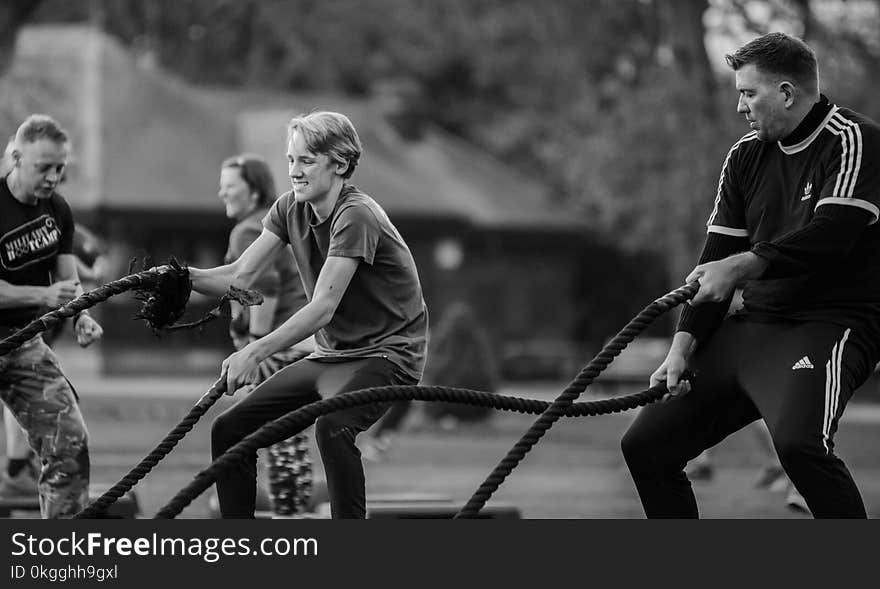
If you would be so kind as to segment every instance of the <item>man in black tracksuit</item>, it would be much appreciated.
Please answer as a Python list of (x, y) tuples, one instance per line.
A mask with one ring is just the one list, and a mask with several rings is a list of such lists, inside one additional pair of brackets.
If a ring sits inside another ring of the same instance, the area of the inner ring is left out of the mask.
[[(726, 59), (736, 74), (739, 108), (752, 130), (733, 145), (723, 164), (705, 246), (698, 265), (686, 281), (699, 280), (700, 290), (683, 313), (666, 359), (651, 377), (651, 385), (666, 381), (672, 401), (645, 407), (622, 439), (622, 450), (648, 517), (695, 517), (699, 514), (693, 492), (683, 469), (687, 461), (758, 418), (765, 419), (784, 469), (816, 517), (866, 517), (859, 491), (844, 463), (834, 453), (833, 437), (846, 404), (880, 359), (880, 227), (880, 126), (861, 115), (833, 104), (820, 93), (815, 53), (799, 39), (773, 32), (750, 42)], [(743, 310), (725, 319), (725, 313), (736, 286), (743, 285)], [(696, 372), (696, 389), (679, 379), (686, 366)]]

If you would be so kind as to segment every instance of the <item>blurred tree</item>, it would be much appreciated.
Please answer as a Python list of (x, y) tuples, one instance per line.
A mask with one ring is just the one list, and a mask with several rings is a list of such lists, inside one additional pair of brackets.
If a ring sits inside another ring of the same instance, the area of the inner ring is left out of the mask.
[(0, 75), (4, 74), (10, 65), (19, 28), (29, 20), (40, 4), (40, 0), (4, 0), (0, 5)]
[(759, 2), (752, 0), (713, 0), (713, 6), (720, 14), (717, 20), (724, 24), (720, 32), (733, 36), (741, 35), (743, 30), (753, 37), (776, 29), (800, 36), (813, 46), (818, 55), (822, 88), (832, 100), (843, 103), (876, 119), (880, 119), (880, 102), (876, 98), (880, 89), (880, 79), (870, 74), (880, 70), (880, 0), (763, 0)]
[(173, 2), (158, 0), (91, 0), (87, 2), (69, 2), (65, 0), (43, 0), (42, 7), (33, 15), (36, 22), (100, 22), (103, 29), (123, 41), (137, 55), (142, 66), (161, 66), (197, 83), (218, 84), (239, 84), (246, 80), (255, 27), (255, 19), (260, 12), (258, 3), (252, 0), (184, 0)]
[[(33, 18), (43, 21), (85, 20), (99, 10), (104, 28), (131, 46), (147, 65), (155, 63), (193, 81), (208, 84), (245, 84), (296, 91), (317, 90), (361, 95), (390, 94), (397, 107), (391, 119), (406, 137), (414, 138), (425, 125), (439, 125), (479, 145), (552, 189), (553, 203), (572, 202), (597, 229), (630, 250), (649, 249), (666, 253), (670, 286), (680, 284), (696, 257), (705, 232), (702, 223), (711, 209), (720, 163), (730, 145), (747, 130), (733, 108), (735, 94), (722, 58), (707, 51), (706, 41), (722, 39), (727, 50), (771, 28), (805, 36), (819, 51), (824, 83), (832, 98), (876, 117), (880, 112), (877, 71), (880, 59), (880, 0), (593, 0), (546, 0), (372, 0), (368, 3), (351, 0), (180, 0), (93, 0), (89, 3), (43, 0)], [(29, 3), (16, 1), (5, 3), (4, 10)]]

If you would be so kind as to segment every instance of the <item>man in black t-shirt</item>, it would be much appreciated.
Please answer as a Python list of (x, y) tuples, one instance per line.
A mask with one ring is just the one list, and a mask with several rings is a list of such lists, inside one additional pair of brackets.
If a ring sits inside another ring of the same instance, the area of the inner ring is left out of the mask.
[[(800, 40), (776, 32), (757, 38), (726, 58), (736, 75), (739, 106), (752, 130), (733, 145), (724, 161), (704, 249), (698, 265), (686, 280), (700, 282), (699, 292), (684, 310), (666, 359), (651, 377), (651, 385), (666, 381), (672, 401), (643, 409), (622, 440), (622, 449), (648, 517), (695, 517), (699, 514), (693, 492), (683, 469), (687, 461), (751, 422), (764, 418), (783, 467), (815, 517), (866, 517), (860, 493), (844, 463), (834, 453), (833, 438), (847, 401), (877, 365), (880, 336), (880, 241), (880, 126), (861, 115), (836, 105), (820, 94), (815, 53)], [(743, 286), (743, 310), (724, 319), (736, 286)], [(691, 395), (689, 382), (678, 382), (685, 367), (695, 371), (698, 389)]]
[[(32, 114), (18, 129), (12, 151), (12, 169), (0, 182), (0, 337), (7, 337), (36, 318), (45, 307), (54, 308), (71, 300), (82, 293), (72, 249), (74, 223), (69, 206), (55, 190), (64, 173), (69, 153), (69, 141), (66, 133), (51, 117)], [(87, 433), (74, 391), (62, 372), (54, 353), (38, 334), (0, 359), (0, 398), (27, 433), (29, 443), (41, 460), (39, 483), (41, 515), (45, 518), (69, 517), (84, 507), (88, 499), (89, 461)], [(73, 319), (78, 344), (86, 347), (102, 335), (102, 328), (84, 310)]]
[[(38, 485), (39, 474), (41, 469), (39, 459), (28, 443), (27, 435), (10, 412), (0, 406), (3, 416), (3, 424), (6, 436), (6, 473), (0, 477), (0, 497), (18, 498), (39, 496)], [(85, 291), (100, 286), (105, 265), (104, 258), (104, 247), (99, 238), (82, 225), (75, 223), (72, 248), (77, 264), (77, 272)], [(70, 322), (66, 320), (57, 323), (53, 328), (42, 332), (43, 339), (52, 348)], [(11, 152), (15, 141), (10, 141), (7, 154), (11, 164)], [(5, 169), (0, 175), (3, 178), (9, 170)], [(40, 312), (47, 312), (52, 309), (44, 309)]]

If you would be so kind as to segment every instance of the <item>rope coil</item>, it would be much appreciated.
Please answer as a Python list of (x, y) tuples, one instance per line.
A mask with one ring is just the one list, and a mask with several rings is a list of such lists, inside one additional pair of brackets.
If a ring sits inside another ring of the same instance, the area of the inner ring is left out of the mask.
[[(573, 402), (632, 340), (660, 315), (692, 298), (699, 289), (699, 284), (695, 282), (683, 286), (652, 302), (624, 327), (577, 376), (558, 398), (551, 403), (492, 395), (492, 399), (505, 400), (488, 406), (498, 409), (530, 412), (526, 408), (539, 409), (541, 416), (512, 449), (458, 514), (456, 518), (476, 517), (489, 498), (527, 453), (560, 417), (569, 415), (573, 411), (587, 411), (584, 415), (594, 415), (634, 408), (659, 399), (667, 392), (665, 385), (661, 384), (642, 393), (580, 404)], [(478, 404), (470, 394), (477, 393), (484, 395), (489, 393), (442, 387), (422, 387), (392, 386), (356, 391), (307, 405), (267, 424), (235, 445), (203, 471), (156, 514), (156, 518), (173, 518), (216, 481), (217, 474), (261, 447), (275, 443), (308, 427), (327, 406), (337, 410), (352, 407), (363, 398), (365, 403), (404, 400), (442, 400), (470, 404)], [(422, 392), (435, 394), (441, 398), (422, 396)], [(371, 396), (379, 393), (383, 396), (379, 398)], [(301, 429), (290, 431), (295, 426)]]
[[(552, 405), (545, 401), (506, 396), (475, 390), (436, 386), (430, 387), (395, 385), (364, 389), (317, 401), (293, 411), (263, 426), (237, 443), (208, 467), (197, 474), (191, 483), (176, 494), (156, 515), (155, 519), (170, 519), (176, 517), (195, 499), (216, 482), (218, 476), (261, 448), (272, 445), (300, 432), (312, 425), (319, 417), (337, 411), (370, 404), (400, 401), (441, 401), (480, 406), (501, 410), (532, 414), (540, 414)], [(668, 391), (662, 383), (645, 391), (623, 396), (573, 404), (563, 409), (563, 415), (569, 417), (595, 416), (624, 411), (648, 404), (661, 398)]]
[[(455, 518), (476, 517), (489, 498), (522, 459), (560, 417), (598, 415), (631, 409), (657, 400), (667, 392), (664, 384), (632, 395), (583, 403), (573, 402), (628, 344), (661, 314), (694, 297), (700, 286), (695, 282), (683, 286), (652, 302), (609, 342), (552, 403), (470, 390), (444, 387), (394, 386), (363, 389), (313, 403), (272, 421), (239, 442), (202, 472), (157, 513), (156, 518), (173, 518), (213, 483), (220, 472), (259, 448), (271, 445), (303, 430), (323, 414), (365, 404), (405, 400), (443, 401), (485, 406), (501, 410), (540, 414), (539, 418), (507, 454)], [(0, 356), (6, 355), (27, 341), (58, 323), (115, 295), (134, 289), (143, 291), (163, 280), (165, 274), (182, 271), (180, 267), (167, 265), (129, 275), (88, 292), (33, 321), (23, 328), (0, 342)], [(224, 383), (218, 380), (187, 415), (138, 465), (100, 497), (74, 516), (78, 518), (98, 517), (142, 479), (166, 456), (225, 391)], [(230, 291), (227, 296), (239, 300), (253, 293)], [(257, 296), (244, 304), (259, 304)], [(210, 319), (206, 318), (192, 325), (199, 325)], [(220, 314), (210, 313), (212, 319)]]
[[(131, 274), (87, 292), (32, 321), (20, 330), (0, 341), (0, 357), (7, 355), (37, 335), (52, 328), (57, 324), (116, 295), (132, 290), (136, 291), (136, 297), (144, 303), (135, 319), (144, 319), (156, 334), (166, 331), (196, 328), (220, 315), (222, 307), (231, 299), (247, 306), (259, 304), (263, 301), (261, 293), (231, 286), (218, 305), (203, 318), (195, 322), (184, 324), (175, 324), (181, 318), (189, 295), (190, 286), (187, 269), (172, 259), (169, 264)], [(108, 507), (127, 492), (155, 466), (163, 457), (167, 455), (205, 413), (225, 393), (225, 384), (218, 382), (202, 398), (199, 402), (156, 448), (121, 480), (74, 517), (100, 517)], [(163, 292), (150, 294), (150, 288), (163, 287)]]

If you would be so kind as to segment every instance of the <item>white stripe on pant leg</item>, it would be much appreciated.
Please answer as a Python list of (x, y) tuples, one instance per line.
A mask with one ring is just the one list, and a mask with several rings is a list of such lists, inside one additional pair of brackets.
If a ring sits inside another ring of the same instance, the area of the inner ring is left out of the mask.
[[(829, 451), (827, 443), (827, 434), (829, 419), (831, 396), (834, 385), (834, 372), (832, 366), (832, 361), (831, 359), (826, 362), (826, 379), (824, 405), (822, 429), (822, 442), (827, 453)], [(834, 356), (834, 350), (832, 350), (832, 360)]]
[(834, 414), (835, 396), (837, 394), (838, 386), (837, 377), (838, 373), (835, 367), (836, 360), (838, 356), (839, 343), (836, 343), (832, 349), (829, 360), (826, 365), (826, 384), (825, 405), (823, 417), (822, 432), (822, 441), (825, 448), (826, 452), (830, 452), (830, 448), (828, 444), (832, 419)]
[(850, 329), (847, 329), (839, 343), (835, 365), (835, 380), (836, 390), (833, 399), (833, 410), (831, 414), (831, 419), (829, 423), (829, 440), (831, 435), (831, 426), (835, 417), (836, 417), (839, 407), (841, 387), (842, 377), (842, 362), (845, 344), (850, 333)]
[(825, 412), (823, 423), (822, 437), (826, 452), (830, 452), (830, 441), (832, 424), (838, 410), (841, 385), (842, 359), (846, 340), (847, 340), (851, 330), (847, 329), (844, 333), (840, 341), (832, 348), (831, 359), (826, 366), (826, 389)]
[(830, 441), (830, 429), (834, 413), (835, 399), (838, 389), (838, 374), (835, 363), (838, 356), (839, 342), (833, 346), (827, 366), (830, 373), (830, 378), (826, 383), (826, 393), (825, 412), (823, 418), (823, 422), (822, 437), (826, 452), (830, 452), (830, 447), (828, 442)]

